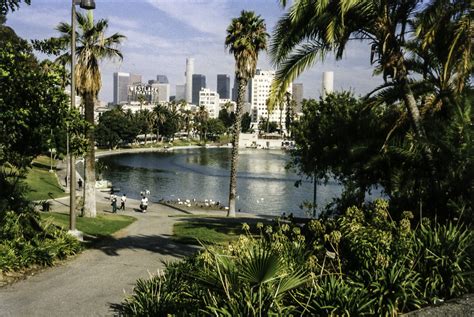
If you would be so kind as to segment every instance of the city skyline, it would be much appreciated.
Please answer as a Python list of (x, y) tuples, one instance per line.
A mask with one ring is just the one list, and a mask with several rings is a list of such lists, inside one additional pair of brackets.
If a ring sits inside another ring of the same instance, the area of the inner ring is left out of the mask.
[[(239, 16), (241, 10), (252, 10), (263, 17), (267, 25), (267, 31), (271, 34), (276, 22), (285, 12), (276, 1), (271, 2), (262, 0), (242, 1), (209, 0), (203, 1), (179, 0), (174, 1), (160, 0), (138, 0), (134, 1), (116, 0), (97, 0), (94, 12), (94, 19), (107, 18), (109, 21), (109, 35), (117, 31), (128, 37), (120, 48), (125, 59), (121, 62), (106, 62), (101, 65), (102, 80), (103, 84), (99, 97), (103, 101), (113, 101), (113, 72), (124, 72), (140, 74), (145, 78), (155, 78), (156, 74), (166, 74), (171, 85), (171, 95), (175, 94), (175, 85), (185, 84), (186, 57), (194, 58), (194, 73), (205, 75), (208, 80), (207, 87), (216, 90), (217, 84), (217, 74), (227, 74), (234, 80), (234, 58), (225, 50), (224, 43), (227, 28), (233, 17)], [(371, 77), (373, 69), (369, 62), (369, 43), (351, 43), (344, 59), (336, 63), (331, 55), (326, 58), (324, 63), (318, 62), (308, 71), (302, 74), (296, 81), (305, 84), (304, 98), (317, 98), (321, 92), (322, 78), (323, 71), (334, 71), (334, 90), (351, 89), (357, 94), (367, 93), (383, 81), (379, 78)], [(69, 1), (51, 0), (35, 0), (30, 6), (22, 4), (19, 10), (8, 14), (6, 25), (10, 26), (24, 39), (41, 39), (60, 35), (55, 29), (59, 22), (70, 22), (70, 5)], [(258, 68), (265, 70), (273, 70), (268, 55), (262, 52), (259, 59)], [(46, 55), (37, 54), (41, 59)]]

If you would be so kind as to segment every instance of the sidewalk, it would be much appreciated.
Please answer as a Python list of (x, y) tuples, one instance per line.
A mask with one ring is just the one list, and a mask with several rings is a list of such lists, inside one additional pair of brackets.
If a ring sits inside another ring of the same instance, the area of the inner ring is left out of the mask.
[[(137, 279), (149, 277), (149, 274), (164, 269), (164, 262), (176, 261), (195, 252), (199, 247), (177, 243), (172, 239), (174, 223), (188, 219), (184, 213), (160, 204), (150, 204), (147, 213), (138, 212), (139, 200), (127, 199), (127, 210), (118, 213), (136, 217), (137, 221), (115, 234), (112, 239), (106, 239), (72, 259), (59, 266), (51, 268), (11, 285), (0, 288), (0, 316), (113, 316), (111, 305), (121, 303), (125, 296), (124, 292), (130, 295)], [(97, 191), (97, 213), (111, 212), (108, 194)], [(68, 197), (53, 200), (52, 210), (67, 212), (69, 203)], [(256, 217), (249, 215), (241, 215), (242, 222), (249, 221), (245, 217)], [(209, 221), (215, 220), (211, 215)], [(184, 217), (172, 217), (179, 215)]]

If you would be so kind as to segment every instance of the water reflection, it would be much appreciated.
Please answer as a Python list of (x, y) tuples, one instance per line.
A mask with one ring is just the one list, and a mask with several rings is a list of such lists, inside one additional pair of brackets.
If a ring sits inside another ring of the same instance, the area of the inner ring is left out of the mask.
[[(227, 204), (228, 196), (230, 160), (231, 149), (197, 149), (177, 150), (167, 153), (158, 152), (154, 153), (123, 154), (100, 158), (108, 167), (103, 176), (113, 182), (114, 186), (133, 198), (138, 198), (140, 192), (148, 188), (151, 192), (151, 200), (185, 198), (190, 199), (195, 198), (199, 200), (210, 199)], [(300, 178), (297, 175), (285, 169), (287, 155), (281, 151), (270, 151), (245, 149), (240, 152), (238, 171), (238, 191), (237, 208), (243, 211), (266, 214), (280, 214), (284, 212), (302, 216), (303, 212), (299, 207), (304, 200), (311, 201), (313, 196), (313, 184), (306, 181), (297, 189), (293, 183)], [(340, 186), (336, 184), (330, 184), (325, 186), (318, 186), (318, 202), (320, 206), (330, 201), (334, 197), (340, 194)]]

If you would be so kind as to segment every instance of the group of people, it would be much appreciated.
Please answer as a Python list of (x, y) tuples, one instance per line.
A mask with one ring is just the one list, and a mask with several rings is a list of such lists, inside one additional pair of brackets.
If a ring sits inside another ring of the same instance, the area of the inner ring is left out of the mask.
[[(116, 195), (112, 192), (110, 198), (112, 208), (112, 212), (115, 213), (117, 212), (117, 201), (118, 199)], [(121, 204), (119, 208), (118, 209), (125, 211), (125, 204), (127, 200), (126, 194), (125, 193), (121, 196), (120, 200)]]
[[(115, 194), (112, 186), (111, 190), (111, 193), (110, 198), (112, 209), (112, 213), (117, 213), (118, 208), (119, 209), (125, 211), (125, 206), (127, 199), (125, 192), (121, 197), (120, 200), (120, 207), (117, 207), (118, 198)], [(147, 210), (148, 204), (148, 195), (149, 197), (151, 191), (147, 190), (145, 191), (140, 193), (141, 197), (142, 197), (140, 203), (140, 209), (144, 214)]]

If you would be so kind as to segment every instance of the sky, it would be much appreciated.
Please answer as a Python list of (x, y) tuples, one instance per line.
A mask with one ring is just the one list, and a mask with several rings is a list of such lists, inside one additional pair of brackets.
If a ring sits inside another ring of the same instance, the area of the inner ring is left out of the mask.
[[(285, 12), (277, 0), (95, 0), (94, 19), (108, 19), (109, 23), (108, 35), (118, 32), (128, 37), (120, 47), (124, 57), (122, 61), (118, 60), (103, 62), (101, 66), (102, 86), (99, 97), (102, 101), (109, 102), (113, 100), (113, 73), (117, 71), (141, 74), (143, 83), (156, 78), (156, 74), (164, 74), (168, 76), (173, 96), (176, 84), (185, 84), (185, 73), (186, 57), (194, 57), (194, 73), (206, 75), (207, 88), (216, 90), (216, 74), (229, 74), (233, 86), (234, 58), (226, 50), (224, 44), (226, 29), (233, 17), (239, 17), (241, 10), (253, 10), (265, 20), (268, 33), (272, 33), (277, 21)], [(334, 90), (351, 90), (357, 95), (368, 93), (383, 81), (378, 77), (373, 77), (373, 68), (369, 62), (369, 43), (354, 42), (349, 44), (343, 60), (337, 61), (329, 55), (323, 62), (318, 61), (294, 82), (303, 83), (305, 98), (318, 98), (321, 92), (322, 72), (327, 71), (334, 71)], [(32, 0), (30, 6), (22, 3), (20, 9), (7, 15), (7, 25), (12, 27), (20, 37), (27, 39), (45, 39), (59, 34), (55, 29), (59, 22), (71, 22), (71, 0)], [(259, 55), (258, 68), (265, 70), (273, 69), (268, 54), (264, 52)]]

